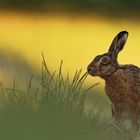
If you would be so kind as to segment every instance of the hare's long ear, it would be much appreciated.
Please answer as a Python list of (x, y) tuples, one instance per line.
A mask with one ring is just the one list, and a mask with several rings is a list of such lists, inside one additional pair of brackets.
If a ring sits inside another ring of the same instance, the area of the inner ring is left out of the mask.
[(128, 32), (127, 31), (123, 31), (119, 33), (118, 33), (112, 42), (108, 52), (112, 57), (115, 61), (116, 60), (119, 52), (122, 50), (127, 40), (128, 36)]

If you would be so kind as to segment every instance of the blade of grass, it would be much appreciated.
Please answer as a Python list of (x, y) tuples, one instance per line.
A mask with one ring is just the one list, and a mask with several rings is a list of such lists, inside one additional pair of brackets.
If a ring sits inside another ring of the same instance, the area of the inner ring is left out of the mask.
[(97, 83), (96, 83), (93, 85), (92, 85), (83, 92), (87, 93), (88, 92), (96, 86), (100, 84), (99, 82)]

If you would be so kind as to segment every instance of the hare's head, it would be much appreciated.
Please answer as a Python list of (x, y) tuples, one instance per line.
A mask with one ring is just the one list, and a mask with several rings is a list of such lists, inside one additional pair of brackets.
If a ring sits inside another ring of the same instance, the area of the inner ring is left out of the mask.
[(96, 56), (93, 60), (88, 66), (87, 68), (88, 72), (91, 76), (99, 76), (103, 78), (107, 76), (112, 75), (116, 70), (118, 66), (117, 58), (119, 53), (123, 48), (125, 44), (128, 37), (128, 33), (127, 31), (123, 31), (116, 35), (116, 36), (113, 40), (110, 47), (109, 48), (108, 52), (101, 55)]

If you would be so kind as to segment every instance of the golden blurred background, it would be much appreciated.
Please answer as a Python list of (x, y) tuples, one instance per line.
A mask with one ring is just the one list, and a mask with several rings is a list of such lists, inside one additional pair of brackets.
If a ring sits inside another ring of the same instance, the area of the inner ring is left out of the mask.
[[(83, 72), (85, 72), (87, 66), (96, 55), (106, 52), (115, 35), (119, 32), (126, 29), (129, 33), (129, 38), (124, 50), (120, 53), (119, 62), (123, 64), (128, 63), (134, 64), (140, 66), (140, 58), (139, 54), (140, 50), (140, 38), (139, 40), (140, 32), (140, 22), (138, 18), (138, 8), (134, 8), (130, 6), (132, 4), (128, 1), (126, 6), (124, 3), (119, 7), (118, 5), (113, 10), (113, 6), (116, 6), (113, 2), (112, 6), (108, 7), (108, 0), (103, 2), (104, 6), (94, 2), (97, 0), (91, 0), (92, 4), (92, 7), (88, 7), (90, 4), (85, 8), (80, 7), (79, 4), (83, 2), (84, 0), (80, 2), (77, 0), (78, 6), (73, 8), (75, 1), (69, 3), (60, 1), (53, 1), (53, 2), (42, 0), (46, 4), (39, 5), (39, 0), (34, 6), (26, 1), (25, 0), (24, 4), (14, 0), (14, 3), (9, 3), (5, 6), (4, 4), (1, 5), (2, 9), (0, 12), (0, 48), (2, 52), (9, 52), (4, 56), (5, 58), (9, 57), (9, 54), (15, 56), (15, 60), (22, 58), (28, 65), (34, 71), (41, 71), (41, 52), (44, 52), (45, 57), (48, 65), (52, 72), (59, 68), (60, 61), (63, 60), (64, 62), (63, 70), (66, 75), (68, 73), (73, 74), (77, 68), (78, 69), (83, 68)], [(1, 74), (0, 78), (0, 82), (7, 81), (10, 75), (5, 80), (5, 75)], [(92, 79), (94, 78), (89, 77), (89, 82), (93, 82), (102, 81), (98, 78)], [(10, 72), (11, 76), (16, 75)], [(16, 63), (16, 61), (11, 61), (11, 63)], [(122, 9), (123, 4), (125, 8), (126, 9)], [(11, 69), (9, 65), (7, 69)], [(43, 11), (39, 10), (43, 8)], [(133, 10), (134, 13), (130, 12)]]

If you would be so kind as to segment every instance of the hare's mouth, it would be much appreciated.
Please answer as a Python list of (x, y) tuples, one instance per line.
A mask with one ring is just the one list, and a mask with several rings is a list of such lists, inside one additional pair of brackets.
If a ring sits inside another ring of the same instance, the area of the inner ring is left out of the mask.
[(88, 67), (87, 70), (88, 74), (92, 76), (97, 76), (98, 74), (95, 68), (93, 67)]

